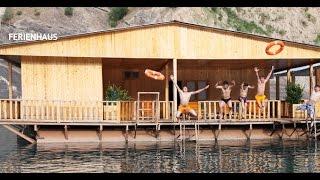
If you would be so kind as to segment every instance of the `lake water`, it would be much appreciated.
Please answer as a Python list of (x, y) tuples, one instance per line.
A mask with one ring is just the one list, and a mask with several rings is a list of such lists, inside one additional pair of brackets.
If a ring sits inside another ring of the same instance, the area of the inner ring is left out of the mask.
[(207, 172), (211, 173), (228, 172), (251, 172), (255, 173), (266, 172), (320, 172), (320, 152), (319, 150), (320, 144), (313, 141), (299, 140), (267, 140), (245, 141), (225, 141), (213, 142), (163, 142), (159, 143), (151, 142), (122, 143), (84, 144), (62, 144), (30, 145), (19, 141), (17, 144), (17, 138), (13, 134), (0, 127), (0, 172), (135, 172), (156, 172), (154, 173), (163, 172), (167, 173), (176, 172)]

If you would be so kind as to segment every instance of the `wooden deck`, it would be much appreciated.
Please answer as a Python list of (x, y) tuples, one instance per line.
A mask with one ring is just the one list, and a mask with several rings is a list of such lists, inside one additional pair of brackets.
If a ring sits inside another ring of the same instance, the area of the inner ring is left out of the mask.
[[(120, 126), (153, 125), (171, 125), (188, 124), (209, 125), (235, 125), (258, 124), (291, 123), (300, 123), (305, 121), (305, 112), (298, 112), (294, 114), (294, 118), (288, 118), (282, 117), (282, 102), (278, 100), (269, 100), (265, 109), (261, 110), (257, 107), (256, 102), (252, 100), (248, 101), (247, 110), (242, 113), (239, 101), (232, 101), (233, 108), (229, 109), (225, 109), (228, 113), (224, 114), (223, 117), (219, 115), (219, 101), (203, 101), (193, 102), (193, 106), (198, 113), (198, 117), (189, 117), (185, 120), (181, 120), (181, 124), (174, 116), (176, 111), (173, 108), (173, 102), (158, 101), (158, 105), (156, 101), (142, 101), (140, 105), (147, 108), (142, 111), (137, 112), (137, 101), (61, 101), (39, 100), (11, 99), (0, 99), (0, 124), (42, 125), (78, 125), (83, 126), (87, 125)], [(155, 114), (156, 108), (161, 110), (157, 113), (157, 117), (145, 118)]]
[(141, 101), (139, 107), (146, 107), (140, 111), (136, 110), (137, 105), (137, 101), (78, 101), (59, 101), (37, 100), (13, 99), (2, 99), (0, 102), (0, 124), (9, 130), (31, 143), (35, 143), (37, 141), (23, 132), (24, 127), (33, 127), (33, 131), (38, 135), (39, 129), (47, 126), (64, 127), (62, 128), (57, 128), (57, 131), (63, 130), (66, 140), (68, 140), (69, 129), (73, 127), (83, 127), (83, 129), (90, 127), (95, 127), (100, 141), (101, 141), (104, 129), (108, 127), (115, 127), (121, 132), (125, 131), (124, 135), (127, 142), (130, 131), (134, 131), (134, 138), (135, 140), (138, 129), (143, 129), (147, 131), (151, 128), (155, 135), (156, 140), (159, 137), (160, 131), (166, 128), (164, 131), (179, 131), (179, 137), (185, 139), (185, 132), (190, 130), (194, 132), (196, 141), (201, 133), (200, 129), (207, 129), (217, 131), (214, 138), (218, 138), (221, 131), (227, 126), (236, 126), (240, 129), (249, 129), (248, 139), (250, 139), (254, 126), (259, 126), (263, 125), (271, 127), (273, 133), (276, 129), (277, 124), (281, 126), (283, 133), (286, 133), (286, 125), (296, 130), (298, 124), (306, 124), (304, 111), (294, 118), (287, 118), (281, 117), (282, 113), (282, 108), (281, 101), (275, 100), (268, 101), (265, 109), (261, 110), (257, 107), (255, 101), (248, 101), (247, 111), (241, 111), (240, 101), (232, 101), (233, 108), (229, 109), (224, 109), (227, 113), (220, 117), (218, 106), (219, 101), (205, 101), (193, 102), (193, 107), (198, 112), (198, 117), (186, 117), (178, 120), (174, 117), (175, 111), (173, 107), (173, 102), (157, 101)]

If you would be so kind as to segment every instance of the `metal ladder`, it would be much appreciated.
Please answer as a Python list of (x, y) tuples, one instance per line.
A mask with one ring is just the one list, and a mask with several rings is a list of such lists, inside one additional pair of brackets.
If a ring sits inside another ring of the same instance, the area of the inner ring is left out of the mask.
[(195, 136), (195, 141), (198, 141), (199, 129), (199, 125), (195, 120), (193, 127), (186, 128), (186, 120), (187, 118), (189, 122), (190, 120), (190, 115), (184, 113), (183, 115), (182, 113), (182, 120), (180, 120), (179, 127), (180, 125), (180, 129), (179, 138), (183, 141), (187, 140), (186, 139), (186, 129), (189, 130), (194, 130)]

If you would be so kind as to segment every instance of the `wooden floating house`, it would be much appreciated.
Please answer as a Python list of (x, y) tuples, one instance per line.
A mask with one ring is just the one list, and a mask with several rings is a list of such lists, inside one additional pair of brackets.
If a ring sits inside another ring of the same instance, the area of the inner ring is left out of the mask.
[[(201, 128), (210, 127), (221, 131), (221, 126), (234, 125), (248, 125), (251, 134), (253, 125), (275, 125), (279, 123), (283, 125), (301, 123), (305, 121), (305, 113), (290, 109), (291, 115), (286, 114), (289, 106), (283, 101), (279, 100), (279, 78), (277, 78), (276, 100), (268, 100), (266, 108), (261, 112), (254, 100), (256, 89), (249, 92), (249, 105), (244, 119), (240, 119), (238, 95), (239, 91), (239, 83), (244, 81), (256, 86), (256, 77), (252, 68), (258, 66), (261, 70), (261, 75), (266, 75), (273, 65), (276, 72), (287, 70), (288, 83), (293, 80), (289, 69), (309, 65), (311, 74), (315, 74), (317, 84), (320, 80), (320, 71), (312, 65), (320, 61), (320, 47), (316, 46), (286, 41), (284, 50), (279, 54), (272, 56), (265, 54), (266, 44), (276, 39), (175, 21), (144, 25), (62, 37), (55, 41), (37, 41), (5, 44), (0, 46), (0, 56), (8, 62), (9, 99), (0, 99), (0, 123), (20, 136), (31, 142), (35, 142), (35, 139), (20, 131), (19, 127), (31, 127), (36, 134), (36, 139), (41, 141), (41, 130), (49, 127), (56, 129), (64, 135), (64, 142), (70, 139), (69, 129), (96, 127), (94, 133), (99, 141), (108, 139), (116, 141), (118, 137), (103, 134), (116, 127), (122, 128), (125, 133), (121, 133), (127, 141), (137, 139), (137, 132), (132, 136), (131, 131), (141, 127), (150, 126), (155, 128), (157, 136), (162, 133), (160, 127), (166, 126), (169, 130), (180, 126), (177, 134), (181, 135), (181, 126), (190, 126), (194, 128), (196, 140), (201, 137)], [(179, 101), (178, 95), (169, 79), (170, 74), (180, 86), (187, 86), (191, 90), (211, 85), (209, 89), (193, 97), (191, 103), (198, 113), (198, 117), (185, 120), (181, 123), (177, 122), (174, 117)], [(221, 80), (235, 80), (237, 84), (232, 93), (233, 107), (227, 115), (221, 120), (217, 117), (221, 92), (214, 87), (215, 83)], [(132, 99), (131, 101), (105, 101), (105, 90), (109, 84), (116, 84), (127, 90)], [(21, 67), (21, 85), (22, 93), (21, 98), (15, 99), (12, 92), (12, 66)], [(143, 73), (146, 68), (162, 72), (167, 78), (163, 81), (157, 81), (146, 77)], [(138, 92), (156, 92), (158, 99), (138, 100)], [(79, 129), (77, 139), (86, 138)], [(270, 97), (268, 83), (265, 94)], [(214, 138), (218, 139), (218, 133), (214, 133)]]

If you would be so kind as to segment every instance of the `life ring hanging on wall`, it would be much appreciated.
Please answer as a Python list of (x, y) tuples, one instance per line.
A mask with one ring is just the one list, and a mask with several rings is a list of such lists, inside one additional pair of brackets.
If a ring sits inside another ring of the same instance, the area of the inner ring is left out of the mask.
[[(266, 54), (271, 55), (275, 55), (280, 53), (284, 48), (284, 42), (280, 41), (273, 41), (269, 43), (268, 44), (265, 50)], [(280, 47), (279, 49), (274, 52), (272, 52), (271, 53), (270, 48), (274, 46), (275, 45), (279, 45)]]

